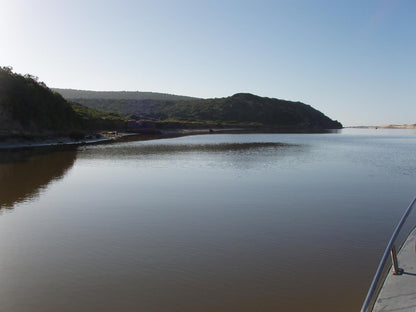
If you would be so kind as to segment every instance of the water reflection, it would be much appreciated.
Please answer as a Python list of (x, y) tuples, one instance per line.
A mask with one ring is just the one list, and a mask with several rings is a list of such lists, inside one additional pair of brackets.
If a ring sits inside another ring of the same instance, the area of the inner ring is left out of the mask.
[(64, 151), (56, 152), (46, 151), (26, 150), (28, 151), (0, 152), (0, 211), (3, 209), (12, 209), (16, 204), (38, 196), (42, 189), (52, 182), (62, 178), (66, 173), (74, 164), (76, 157), (76, 151)]
[(188, 168), (193, 166), (200, 167), (207, 167), (221, 169), (233, 168), (241, 170), (258, 169), (263, 169), (272, 166), (284, 166), (292, 159), (305, 156), (309, 149), (308, 145), (300, 145), (277, 142), (217, 142), (205, 141), (203, 144), (194, 142), (191, 136), (188, 140), (165, 140), (157, 142), (136, 142), (103, 146), (88, 147), (77, 156), (82, 161), (90, 161), (92, 165), (96, 164), (98, 159), (105, 161), (111, 160), (111, 165), (118, 165), (135, 167), (140, 166), (153, 166), (156, 159), (158, 161), (157, 166), (168, 167), (175, 165)]
[(100, 155), (105, 158), (112, 157), (112, 156), (125, 157), (140, 155), (158, 155), (178, 153), (191, 153), (195, 152), (214, 153), (223, 154), (221, 153), (231, 152), (246, 151), (270, 148), (287, 147), (294, 146), (290, 144), (267, 142), (239, 143), (198, 144), (141, 144), (144, 142), (135, 142), (131, 144), (115, 144), (111, 146), (107, 146), (104, 148), (101, 146), (97, 146), (91, 149), (86, 153), (82, 154), (84, 158), (92, 157), (95, 158)]

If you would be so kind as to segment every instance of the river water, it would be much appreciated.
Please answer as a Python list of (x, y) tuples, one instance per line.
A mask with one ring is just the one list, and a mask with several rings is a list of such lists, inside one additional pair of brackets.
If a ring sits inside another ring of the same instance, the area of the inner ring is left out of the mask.
[(30, 154), (2, 153), (0, 159), (0, 311), (161, 311), (228, 311), (355, 311), (359, 310), (386, 244), (401, 215), (416, 194), (416, 130), (370, 130), (344, 129), (338, 133), (318, 134), (214, 134), (83, 147), (77, 150)]

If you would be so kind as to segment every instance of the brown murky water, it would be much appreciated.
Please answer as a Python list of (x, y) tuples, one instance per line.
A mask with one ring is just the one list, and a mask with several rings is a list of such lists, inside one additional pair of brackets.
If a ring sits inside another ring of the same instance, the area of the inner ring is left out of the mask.
[(350, 311), (359, 310), (385, 245), (399, 217), (415, 194), (415, 168), (416, 136), (412, 131), (392, 132), (360, 131), (349, 130), (339, 134), (261, 134), (192, 136), (172, 139), (88, 147), (80, 150), (20, 155), (16, 153), (0, 154), (0, 311), (296, 311)]

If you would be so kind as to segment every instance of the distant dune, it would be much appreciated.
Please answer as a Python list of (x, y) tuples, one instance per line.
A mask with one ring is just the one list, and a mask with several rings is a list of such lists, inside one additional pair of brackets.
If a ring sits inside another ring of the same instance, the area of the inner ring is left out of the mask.
[(378, 129), (376, 128), (385, 129), (416, 129), (416, 124), (404, 125), (394, 125), (390, 124), (390, 125), (370, 126), (355, 126), (345, 127), (348, 128), (356, 128), (373, 129)]

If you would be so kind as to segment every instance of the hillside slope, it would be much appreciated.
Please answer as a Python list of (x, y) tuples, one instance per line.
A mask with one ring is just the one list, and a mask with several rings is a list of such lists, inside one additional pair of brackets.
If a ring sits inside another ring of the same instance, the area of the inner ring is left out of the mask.
[(253, 125), (280, 128), (321, 129), (337, 129), (343, 126), (337, 121), (332, 120), (319, 111), (306, 104), (258, 96), (246, 93), (239, 93), (230, 97), (210, 99), (165, 100), (145, 99), (132, 99), (120, 98), (116, 99), (102, 98), (77, 98), (75, 101), (89, 107), (108, 112), (113, 112), (123, 116), (139, 120), (198, 122), (206, 122), (212, 124), (226, 124)]
[(58, 93), (54, 93), (42, 83), (37, 81), (36, 77), (29, 75), (24, 76), (13, 73), (11, 68), (5, 67), (0, 67), (0, 130), (5, 131), (28, 131), (32, 132), (45, 131), (53, 131), (71, 129), (77, 125), (78, 119), (75, 113), (68, 102)]
[(52, 90), (61, 94), (66, 99), (75, 101), (75, 103), (77, 99), (102, 99), (113, 100), (117, 99), (140, 100), (193, 100), (198, 99), (193, 97), (160, 93), (152, 92), (130, 91), (98, 91), (82, 90), (70, 89), (52, 88)]
[(58, 93), (51, 90), (42, 82), (38, 81), (37, 77), (30, 75), (23, 76), (17, 73), (13, 73), (11, 68), (7, 67), (0, 67), (0, 134), (23, 133), (39, 134), (40, 133), (66, 133), (73, 130), (101, 130), (125, 127), (126, 120), (114, 114), (100, 112), (81, 105), (69, 102)]

